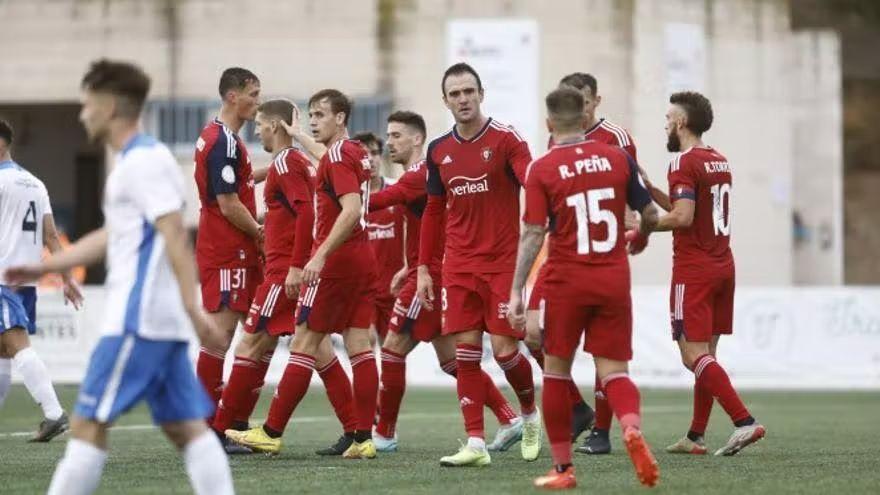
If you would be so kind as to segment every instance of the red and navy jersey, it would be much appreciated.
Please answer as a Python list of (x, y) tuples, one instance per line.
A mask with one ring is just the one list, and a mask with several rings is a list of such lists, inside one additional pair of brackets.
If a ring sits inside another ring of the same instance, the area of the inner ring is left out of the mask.
[(694, 217), (691, 227), (673, 230), (673, 269), (681, 274), (699, 276), (709, 271), (731, 269), (734, 261), (730, 245), (731, 228), (730, 221), (732, 174), (727, 159), (712, 147), (689, 148), (675, 157), (671, 162), (668, 171), (669, 195), (672, 202), (683, 198), (695, 201)]
[[(304, 263), (302, 256), (294, 263), (295, 242), (306, 242), (305, 259), (309, 254), (314, 216), (313, 210), (314, 206), (315, 182), (317, 171), (306, 156), (295, 148), (288, 148), (278, 153), (270, 166), (264, 189), (264, 197), (267, 210), (264, 222), (266, 270), (267, 275), (285, 275), (291, 266), (303, 267)], [(305, 231), (308, 239), (297, 239), (297, 223), (303, 208), (307, 209), (312, 222)]]
[[(603, 118), (601, 118), (594, 126), (584, 132), (585, 139), (599, 142), (623, 148), (637, 163), (637, 153), (633, 138), (626, 129)], [(554, 143), (551, 135), (548, 144), (548, 149), (552, 147)]]
[[(394, 184), (389, 185), (382, 190), (370, 196), (370, 210), (385, 208), (391, 205), (403, 205), (405, 209), (406, 231), (406, 254), (407, 266), (411, 269), (415, 269), (418, 264), (421, 218), (426, 206), (427, 196), (426, 190), (427, 170), (424, 159), (412, 165)], [(430, 271), (439, 271), (442, 263), (443, 253), (443, 247), (435, 251), (435, 256), (429, 265)], [(439, 232), (438, 243), (442, 247), (445, 242), (443, 233)]]
[(523, 222), (549, 227), (547, 264), (556, 267), (571, 267), (616, 264), (628, 265), (626, 248), (624, 218), (627, 205), (638, 212), (651, 203), (651, 197), (641, 181), (635, 161), (619, 147), (593, 141), (581, 141), (574, 143), (555, 146), (529, 166), (526, 182), (526, 205)]
[(326, 240), (342, 209), (339, 198), (347, 194), (358, 194), (363, 204), (363, 214), (359, 222), (355, 224), (348, 238), (332, 253), (328, 256), (321, 274), (322, 278), (342, 278), (357, 274), (374, 272), (374, 259), (367, 240), (365, 216), (368, 206), (369, 192), (368, 183), (370, 176), (370, 161), (367, 152), (359, 142), (345, 139), (332, 144), (319, 162), (317, 173), (316, 201), (317, 205), (315, 248)]
[(198, 264), (202, 268), (227, 267), (248, 267), (257, 266), (259, 262), (256, 242), (226, 219), (221, 212), (217, 200), (217, 194), (236, 194), (241, 202), (255, 218), (256, 212), (252, 167), (244, 141), (216, 118), (203, 129), (196, 143), (194, 176), (198, 189), (201, 206), (196, 251)]
[[(527, 165), (532, 160), (527, 143), (513, 129), (490, 118), (480, 132), (470, 139), (460, 137), (455, 129), (429, 143), (426, 160), (427, 174), (427, 193), (446, 202), (446, 247), (444, 270), (459, 272), (501, 273), (514, 270), (519, 236), (519, 194)], [(426, 243), (433, 240), (428, 236)]]
[[(392, 205), (385, 208), (371, 211), (366, 215), (366, 226), (368, 239), (373, 250), (377, 265), (377, 282), (381, 295), (389, 292), (391, 279), (404, 265), (404, 241), (405, 207), (401, 205)], [(391, 185), (383, 177), (380, 192)], [(371, 193), (371, 203), (374, 193)]]

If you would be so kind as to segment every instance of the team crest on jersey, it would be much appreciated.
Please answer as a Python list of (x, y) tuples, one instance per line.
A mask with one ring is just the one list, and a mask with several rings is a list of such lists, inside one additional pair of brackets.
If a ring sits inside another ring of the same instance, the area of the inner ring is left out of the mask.
[(246, 258), (246, 254), (244, 250), (240, 248), (239, 252), (239, 256), (240, 260), (245, 260)]
[(484, 147), (481, 151), (481, 156), (484, 161), (484, 162), (488, 162), (492, 159), (493, 153), (492, 149), (488, 147)]

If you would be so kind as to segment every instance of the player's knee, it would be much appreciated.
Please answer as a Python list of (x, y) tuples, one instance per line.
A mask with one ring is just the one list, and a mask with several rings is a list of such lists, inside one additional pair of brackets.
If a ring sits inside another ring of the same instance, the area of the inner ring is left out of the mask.
[(326, 337), (330, 337), (311, 330), (304, 326), (298, 328), (291, 342), (290, 347), (290, 351), (304, 354), (315, 355), (317, 352), (322, 340)]
[(369, 330), (363, 329), (349, 329), (344, 334), (344, 342), (346, 350), (349, 356), (352, 356), (372, 349), (369, 334)]
[(30, 344), (27, 332), (21, 328), (17, 327), (5, 331), (0, 337), (2, 337), (3, 346), (3, 351), (10, 358), (14, 357), (19, 352), (30, 347)]
[(244, 336), (238, 343), (235, 349), (235, 355), (256, 361), (262, 358), (271, 348), (276, 343), (274, 339), (265, 334), (244, 334)]
[(508, 356), (519, 351), (518, 340), (512, 337), (502, 336), (492, 336), (491, 340), (494, 356), (495, 354), (496, 359), (501, 356)]
[(389, 333), (383, 344), (382, 348), (400, 355), (405, 355), (409, 353), (412, 347), (411, 340), (408, 336), (390, 332)]

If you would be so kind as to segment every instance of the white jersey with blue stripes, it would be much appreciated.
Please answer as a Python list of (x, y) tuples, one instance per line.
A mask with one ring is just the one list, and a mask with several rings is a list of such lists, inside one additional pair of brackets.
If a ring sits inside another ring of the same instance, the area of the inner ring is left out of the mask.
[(133, 334), (150, 340), (189, 340), (192, 330), (182, 302), (176, 278), (167, 255), (165, 241), (153, 226), (156, 220), (166, 214), (183, 210), (185, 200), (184, 179), (179, 165), (168, 148), (149, 136), (139, 133), (117, 154), (114, 168), (107, 179), (103, 207), (108, 238), (105, 316), (102, 331), (103, 335), (122, 335)]
[[(13, 161), (8, 160), (0, 162), (0, 276), (1, 278), (8, 267), (40, 263), (43, 247), (43, 216), (52, 213), (49, 197), (45, 185), (36, 177)], [(0, 286), (6, 281), (0, 278)]]

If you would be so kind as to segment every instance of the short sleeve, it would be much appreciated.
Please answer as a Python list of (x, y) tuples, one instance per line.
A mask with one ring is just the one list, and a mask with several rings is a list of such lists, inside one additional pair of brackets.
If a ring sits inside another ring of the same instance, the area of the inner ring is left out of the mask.
[(508, 155), (508, 164), (513, 173), (520, 184), (525, 184), (525, 180), (526, 169), (532, 160), (532, 157), (527, 143), (514, 129), (510, 128), (507, 139)]
[(285, 172), (280, 174), (280, 183), (282, 191), (288, 202), (291, 205), (298, 202), (312, 202), (312, 190), (309, 186), (310, 181), (312, 181), (311, 174), (312, 167), (306, 158), (294, 157), (288, 156), (285, 161)]
[(668, 178), (670, 200), (674, 201), (678, 199), (689, 199), (694, 200), (697, 180), (693, 171), (688, 165), (687, 157), (683, 154), (679, 154), (670, 163), (667, 176)]
[(238, 153), (238, 143), (234, 136), (226, 128), (221, 128), (218, 136), (207, 156), (208, 179), (211, 186), (211, 191), (215, 194), (223, 194), (236, 193), (238, 189), (237, 179)]
[(149, 223), (155, 223), (156, 219), (170, 213), (182, 210), (185, 203), (184, 180), (179, 165), (169, 151), (165, 148), (131, 152), (138, 154), (130, 158), (137, 161), (131, 164), (127, 174), (126, 188), (133, 196), (134, 201)]
[(549, 202), (546, 191), (540, 177), (539, 171), (535, 169), (536, 165), (534, 162), (528, 168), (529, 170), (526, 176), (525, 195), (525, 209), (523, 217), (523, 222), (528, 224), (546, 226), (548, 222), (549, 212)]
[(45, 185), (41, 184), (41, 207), (40, 211), (42, 211), (44, 216), (53, 214), (53, 209), (52, 211), (51, 203), (47, 189), (46, 190)]
[(364, 163), (369, 164), (369, 158), (363, 150), (363, 157), (356, 155), (354, 151), (347, 150), (343, 150), (340, 161), (329, 163), (329, 176), (332, 187), (337, 197), (352, 193), (360, 194), (362, 191), (362, 181), (361, 177), (363, 173)]

